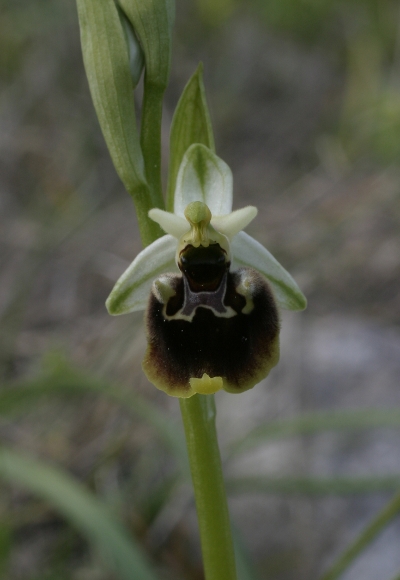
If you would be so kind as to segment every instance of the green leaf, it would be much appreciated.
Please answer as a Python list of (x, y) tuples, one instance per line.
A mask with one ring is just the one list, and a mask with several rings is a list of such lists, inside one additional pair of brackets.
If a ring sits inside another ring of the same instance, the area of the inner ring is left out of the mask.
[(314, 477), (274, 477), (258, 476), (238, 477), (227, 479), (227, 488), (229, 493), (261, 493), (289, 495), (337, 495), (360, 494), (380, 492), (397, 491), (400, 487), (400, 474), (398, 475), (392, 475), (376, 477), (361, 477), (357, 478), (341, 477), (322, 478)]
[(122, 9), (131, 23), (135, 32), (139, 39), (145, 55), (146, 71), (146, 84), (157, 87), (163, 91), (167, 87), (170, 69), (171, 51), (171, 38), (174, 8), (174, 3), (170, 0), (119, 0), (119, 4)]
[(340, 577), (347, 568), (352, 564), (356, 557), (362, 553), (375, 538), (380, 533), (381, 533), (394, 517), (398, 515), (400, 511), (400, 493), (398, 493), (378, 514), (363, 530), (360, 534), (339, 557), (325, 574), (321, 578), (321, 580), (335, 580)]
[(118, 11), (114, 0), (77, 0), (84, 63), (92, 97), (101, 128), (116, 170), (127, 190), (134, 199), (143, 241), (146, 245), (159, 235), (159, 228), (148, 219), (147, 214), (152, 205), (147, 182), (145, 177), (144, 164), (136, 123), (133, 94), (133, 84), (131, 76), (127, 43)]
[(364, 429), (382, 427), (400, 427), (400, 410), (394, 409), (366, 409), (355, 411), (341, 411), (309, 413), (296, 418), (270, 421), (252, 430), (239, 440), (231, 444), (231, 455), (243, 452), (272, 439), (301, 435), (318, 433), (324, 431), (335, 430), (339, 431)]
[(173, 211), (174, 205), (174, 197), (178, 172), (184, 155), (188, 148), (195, 143), (200, 143), (206, 146), (215, 153), (215, 146), (211, 122), (206, 99), (203, 81), (203, 65), (200, 63), (197, 69), (187, 84), (182, 94), (175, 111), (172, 122), (170, 138), (170, 152), (169, 173), (167, 195), (167, 211)]
[(95, 546), (108, 564), (110, 568), (115, 571), (121, 580), (131, 580), (136, 577), (142, 580), (155, 580), (156, 576), (141, 549), (120, 522), (114, 518), (103, 503), (68, 474), (57, 468), (46, 465), (39, 461), (28, 458), (14, 451), (0, 449), (0, 475), (11, 483), (22, 486), (51, 504)]
[(129, 64), (128, 49), (118, 11), (113, 0), (77, 0), (84, 63), (95, 108), (105, 139), (117, 171), (129, 192), (146, 183), (144, 175), (144, 164), (140, 147), (134, 108), (133, 88)]

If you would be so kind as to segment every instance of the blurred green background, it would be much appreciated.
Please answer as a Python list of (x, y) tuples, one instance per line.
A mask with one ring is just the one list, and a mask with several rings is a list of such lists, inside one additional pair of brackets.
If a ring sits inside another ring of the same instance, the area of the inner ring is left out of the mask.
[[(308, 412), (400, 408), (400, 3), (392, 0), (178, 0), (170, 87), (165, 100), (163, 139), (166, 170), (170, 121), (181, 91), (200, 60), (204, 62), (206, 90), (213, 120), (218, 154), (233, 168), (235, 208), (248, 204), (258, 205), (259, 215), (248, 231), (268, 248), (294, 276), (309, 300), (307, 312), (283, 314), (282, 361), (265, 382), (240, 397), (218, 394), (219, 427), (227, 478), (256, 475), (266, 488), (231, 489), (231, 514), (244, 551), (253, 563), (242, 580), (309, 580), (318, 576), (400, 485), (400, 438), (398, 429), (385, 426), (368, 430), (339, 430), (264, 441), (239, 456), (232, 455), (232, 442), (272, 420), (288, 420)], [(111, 319), (103, 305), (115, 281), (141, 248), (132, 203), (115, 174), (95, 116), (82, 64), (76, 8), (73, 0), (0, 0), (0, 374), (0, 431), (3, 445), (62, 468), (95, 492), (126, 525), (155, 564), (161, 579), (201, 580), (202, 574), (194, 507), (189, 485), (179, 472), (181, 428), (177, 401), (157, 392), (144, 378), (139, 365), (145, 348), (142, 313)], [(5, 580), (109, 580), (116, 578), (79, 532), (55, 509), (22, 486), (0, 483), (0, 575)], [(390, 580), (400, 569), (400, 523), (395, 521), (345, 575), (346, 580)], [(368, 478), (352, 493), (334, 485), (338, 477)], [(299, 478), (329, 481), (326, 492), (299, 485)], [(179, 441), (165, 445), (165, 428)], [(113, 392), (120, 394), (122, 404), (111, 400)], [(99, 394), (98, 380), (108, 393)]]

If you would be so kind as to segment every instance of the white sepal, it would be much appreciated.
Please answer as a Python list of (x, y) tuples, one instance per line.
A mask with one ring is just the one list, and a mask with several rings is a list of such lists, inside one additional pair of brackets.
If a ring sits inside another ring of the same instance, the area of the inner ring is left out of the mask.
[(275, 296), (280, 307), (289, 310), (302, 310), (306, 308), (307, 302), (305, 297), (292, 277), (279, 263), (268, 250), (253, 238), (244, 232), (240, 232), (231, 242), (234, 269), (241, 266), (247, 266), (255, 269), (268, 279), (270, 283)]
[(190, 226), (186, 219), (173, 213), (169, 212), (156, 208), (149, 210), (148, 214), (151, 219), (159, 224), (166, 233), (171, 235), (178, 239), (190, 230)]
[(256, 216), (258, 212), (257, 208), (253, 206), (247, 206), (229, 214), (220, 216), (216, 216), (212, 218), (211, 223), (214, 228), (221, 233), (227, 236), (230, 240), (250, 223)]
[(178, 272), (174, 258), (177, 245), (177, 241), (172, 235), (166, 235), (157, 240), (140, 252), (136, 258), (118, 280), (106, 302), (106, 306), (110, 314), (114, 315), (118, 315), (145, 309), (147, 304), (148, 299), (153, 281), (156, 277), (165, 272)]
[(186, 152), (181, 163), (177, 178), (174, 202), (174, 213), (183, 217), (185, 208), (192, 202), (201, 201), (208, 206), (213, 216), (225, 215), (231, 212), (233, 183), (232, 174), (229, 166), (204, 145), (194, 143)]

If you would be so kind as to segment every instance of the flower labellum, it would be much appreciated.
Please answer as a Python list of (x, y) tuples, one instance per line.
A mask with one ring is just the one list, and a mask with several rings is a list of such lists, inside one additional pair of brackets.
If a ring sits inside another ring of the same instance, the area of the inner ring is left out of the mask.
[(158, 388), (173, 396), (189, 397), (197, 393), (210, 394), (222, 389), (232, 393), (239, 393), (251, 388), (266, 377), (279, 360), (279, 318), (277, 306), (297, 310), (305, 309), (306, 301), (294, 280), (263, 246), (241, 231), (257, 214), (256, 208), (250, 206), (232, 212), (232, 177), (229, 167), (205, 146), (197, 144), (191, 146), (184, 156), (177, 179), (174, 214), (153, 208), (149, 213), (150, 218), (159, 223), (167, 234), (142, 251), (118, 281), (107, 301), (107, 308), (111, 314), (120, 314), (144, 308), (147, 302), (146, 318), (148, 339), (148, 346), (143, 363), (143, 369), (149, 380)]
[(178, 240), (177, 264), (182, 274), (165, 274), (154, 282), (147, 311), (148, 347), (143, 364), (143, 368), (150, 381), (173, 396), (188, 397), (196, 393), (208, 394), (216, 392), (222, 388), (229, 392), (236, 393), (249, 389), (266, 376), (279, 359), (279, 318), (273, 295), (265, 279), (253, 269), (242, 268), (235, 272), (230, 271), (231, 258), (228, 239), (210, 225), (211, 213), (207, 205), (199, 201), (188, 204), (185, 214), (192, 228)]

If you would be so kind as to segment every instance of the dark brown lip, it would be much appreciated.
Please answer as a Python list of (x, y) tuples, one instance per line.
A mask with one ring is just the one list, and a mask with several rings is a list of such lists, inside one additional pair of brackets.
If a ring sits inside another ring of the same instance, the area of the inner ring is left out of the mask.
[[(187, 279), (182, 275), (171, 275), (171, 287), (175, 292), (165, 305), (152, 293), (150, 297), (146, 316), (148, 336), (148, 346), (143, 367), (149, 379), (159, 388), (174, 396), (188, 396), (190, 378), (201, 378), (204, 373), (211, 377), (223, 377), (223, 390), (237, 394), (251, 388), (266, 376), (279, 359), (279, 317), (273, 294), (264, 278), (252, 268), (243, 268), (233, 272), (228, 271), (225, 275), (224, 297), (217, 296), (217, 292), (210, 292), (203, 304), (201, 292), (196, 296), (196, 303), (190, 314), (185, 315), (185, 308), (191, 299), (185, 286)], [(243, 276), (251, 280), (251, 296), (247, 297), (239, 292)], [(213, 297), (219, 301), (217, 309), (212, 301)], [(248, 298), (253, 306), (247, 310)], [(219, 311), (219, 305), (224, 308), (226, 312)]]

